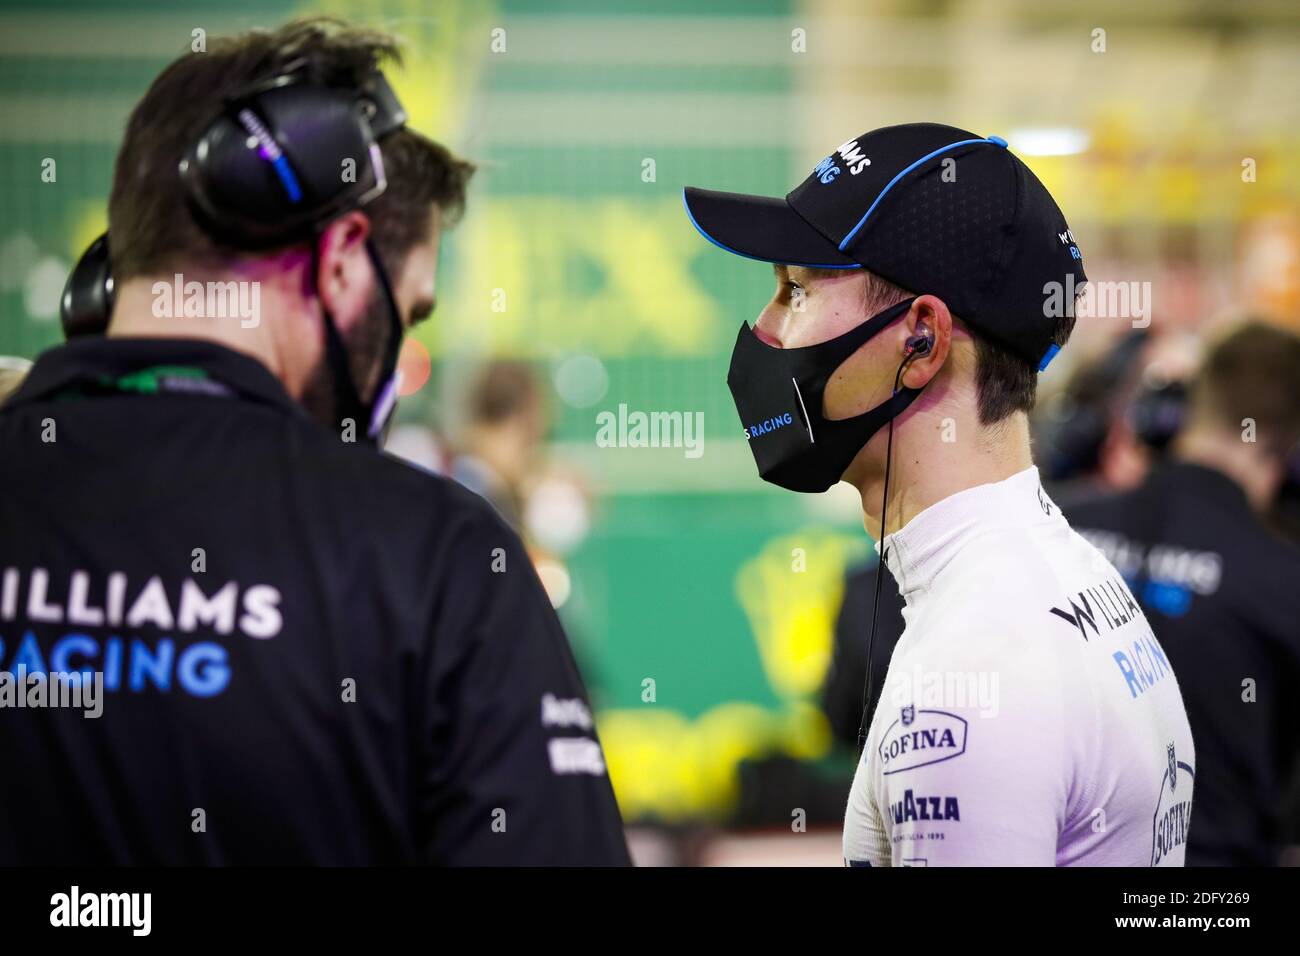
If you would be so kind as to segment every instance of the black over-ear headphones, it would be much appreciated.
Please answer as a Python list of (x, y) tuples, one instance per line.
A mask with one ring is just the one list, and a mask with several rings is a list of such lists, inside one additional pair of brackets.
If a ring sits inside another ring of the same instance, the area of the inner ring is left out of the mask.
[(60, 302), (60, 316), (65, 339), (103, 334), (111, 316), (114, 294), (106, 232), (94, 240), (80, 258), (66, 282)]
[[(378, 140), (405, 125), (407, 115), (381, 71), (376, 68), (358, 88), (331, 87), (317, 81), (299, 60), (273, 78), (229, 97), (221, 111), (178, 164), (190, 211), (205, 230), (219, 240), (241, 249), (264, 249), (308, 239), (314, 231), (342, 213), (366, 205), (387, 188)], [(61, 299), (61, 320), (67, 338), (104, 333), (114, 304), (109, 241), (106, 233), (91, 244), (71, 273)]]

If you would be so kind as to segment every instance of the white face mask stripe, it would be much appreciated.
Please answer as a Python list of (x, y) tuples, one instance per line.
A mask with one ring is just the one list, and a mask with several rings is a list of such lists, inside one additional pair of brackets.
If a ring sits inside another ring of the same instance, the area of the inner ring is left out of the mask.
[(368, 436), (373, 439), (377, 439), (383, 431), (396, 406), (402, 378), (400, 370), (395, 370), (391, 378), (379, 386), (380, 392), (375, 403), (368, 432)]
[(815, 437), (812, 430), (811, 421), (808, 415), (804, 401), (796, 379), (792, 377), (792, 383), (795, 389), (809, 434), (810, 443), (815, 443)]

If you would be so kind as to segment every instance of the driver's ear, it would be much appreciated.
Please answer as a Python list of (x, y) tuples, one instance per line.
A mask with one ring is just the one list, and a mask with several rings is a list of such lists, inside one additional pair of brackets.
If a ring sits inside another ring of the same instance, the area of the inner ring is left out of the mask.
[(907, 341), (913, 341), (923, 338), (929, 341), (929, 349), (918, 351), (908, 364), (903, 374), (902, 385), (911, 388), (919, 388), (928, 383), (944, 365), (950, 352), (952, 339), (952, 317), (944, 301), (932, 295), (921, 295), (914, 300), (904, 323), (907, 333)]
[(374, 276), (366, 247), (370, 232), (370, 219), (361, 211), (352, 211), (330, 222), (316, 240), (318, 254), (316, 288), (323, 307), (327, 309), (340, 329), (348, 329), (364, 315), (373, 294)]

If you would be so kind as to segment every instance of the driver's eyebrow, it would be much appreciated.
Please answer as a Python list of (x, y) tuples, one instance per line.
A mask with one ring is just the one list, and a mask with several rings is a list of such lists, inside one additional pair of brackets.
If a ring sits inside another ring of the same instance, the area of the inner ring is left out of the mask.
[(796, 265), (782, 264), (777, 277), (783, 281), (789, 281), (802, 285), (813, 280), (830, 277), (829, 273), (815, 268)]
[(794, 266), (799, 270), (797, 275), (793, 276), (794, 280), (804, 282), (812, 280), (831, 279), (841, 278), (850, 270), (830, 269), (811, 266)]

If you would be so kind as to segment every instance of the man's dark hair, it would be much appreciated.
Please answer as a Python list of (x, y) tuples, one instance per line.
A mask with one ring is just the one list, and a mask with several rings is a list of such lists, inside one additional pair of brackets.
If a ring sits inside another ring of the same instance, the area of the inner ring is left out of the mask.
[(1254, 422), (1256, 438), (1278, 456), (1287, 455), (1300, 439), (1300, 336), (1260, 320), (1247, 319), (1210, 345), (1191, 387), (1191, 408), (1194, 419), (1211, 420), (1223, 427), (1240, 431), (1246, 418)]
[[(355, 88), (374, 67), (401, 63), (398, 40), (388, 34), (352, 26), (328, 17), (293, 21), (276, 30), (258, 30), (210, 41), (207, 52), (185, 54), (162, 71), (131, 114), (116, 165), (109, 205), (110, 241), (115, 279), (174, 272), (181, 263), (217, 265), (242, 253), (209, 236), (189, 214), (178, 166), (185, 152), (220, 112), (227, 96), (275, 76), (296, 60), (328, 86)], [(377, 248), (390, 269), (397, 269), (411, 247), (429, 235), (433, 205), (441, 208), (446, 221), (454, 221), (464, 208), (466, 184), (475, 167), (453, 156), (446, 148), (407, 128), (386, 136), (380, 144), (388, 183), (386, 191), (366, 207)]]
[[(1035, 406), (1038, 366), (978, 331), (967, 323), (965, 327), (975, 343), (977, 396), (979, 420), (984, 426), (997, 423), (1020, 411), (1028, 413)], [(872, 315), (916, 294), (866, 270), (865, 310), (868, 315)], [(1073, 331), (1075, 316), (1071, 314), (1057, 318), (1053, 339), (1057, 346), (1064, 347)]]

